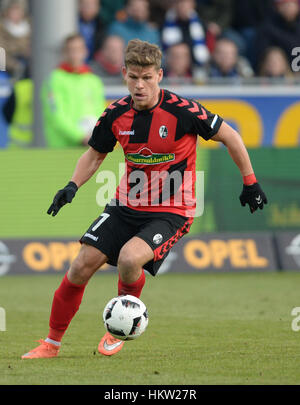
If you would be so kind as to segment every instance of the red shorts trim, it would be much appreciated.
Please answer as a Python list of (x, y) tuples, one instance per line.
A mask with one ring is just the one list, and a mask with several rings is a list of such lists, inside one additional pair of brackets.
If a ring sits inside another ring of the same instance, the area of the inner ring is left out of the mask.
[(163, 259), (163, 258), (166, 254), (174, 245), (181, 238), (186, 234), (188, 233), (193, 222), (193, 218), (189, 218), (184, 224), (181, 228), (178, 229), (175, 235), (174, 235), (164, 243), (160, 246), (154, 250), (154, 262), (158, 261)]

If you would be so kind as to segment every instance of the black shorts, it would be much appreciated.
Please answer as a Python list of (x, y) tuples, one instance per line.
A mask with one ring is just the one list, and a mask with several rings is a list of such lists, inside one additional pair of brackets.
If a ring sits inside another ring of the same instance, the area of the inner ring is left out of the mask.
[(84, 235), (81, 238), (79, 242), (94, 246), (108, 257), (108, 264), (116, 266), (118, 261), (119, 253), (125, 243), (135, 236), (139, 237), (147, 243), (154, 252), (154, 258), (142, 267), (154, 276), (169, 253), (173, 245), (183, 236), (189, 232), (193, 219), (171, 213), (141, 212), (127, 207), (114, 204), (115, 205), (106, 205), (105, 209), (101, 215), (94, 221)]

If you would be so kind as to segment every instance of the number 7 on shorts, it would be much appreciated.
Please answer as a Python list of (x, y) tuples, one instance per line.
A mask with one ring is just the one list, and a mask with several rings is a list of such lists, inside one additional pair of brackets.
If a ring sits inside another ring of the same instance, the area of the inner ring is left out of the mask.
[(103, 213), (100, 217), (99, 221), (96, 223), (92, 229), (93, 232), (97, 230), (102, 223), (111, 215), (107, 213)]

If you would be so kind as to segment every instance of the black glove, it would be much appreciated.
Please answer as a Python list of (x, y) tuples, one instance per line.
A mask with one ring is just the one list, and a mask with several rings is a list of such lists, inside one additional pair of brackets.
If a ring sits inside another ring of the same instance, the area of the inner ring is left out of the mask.
[(267, 199), (264, 192), (263, 191), (258, 183), (255, 183), (251, 185), (243, 185), (243, 189), (241, 194), (239, 198), (242, 206), (249, 204), (250, 210), (251, 214), (252, 213), (257, 210), (257, 208), (263, 209), (264, 204), (267, 204)]
[(47, 212), (47, 214), (54, 216), (55, 216), (62, 207), (67, 203), (71, 203), (78, 189), (77, 185), (74, 182), (70, 181), (64, 188), (58, 191), (53, 200), (53, 202), (49, 208)]

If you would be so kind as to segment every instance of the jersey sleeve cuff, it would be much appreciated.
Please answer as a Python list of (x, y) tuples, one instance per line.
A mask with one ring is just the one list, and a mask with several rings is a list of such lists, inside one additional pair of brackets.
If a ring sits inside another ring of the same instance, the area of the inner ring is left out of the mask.
[(112, 152), (114, 148), (109, 147), (105, 148), (105, 145), (102, 145), (100, 146), (95, 143), (91, 137), (89, 141), (88, 140), (88, 145), (92, 147), (94, 149), (100, 153), (107, 153)]
[(216, 135), (219, 130), (221, 125), (223, 121), (223, 119), (217, 115), (215, 115), (215, 119), (212, 122), (210, 126), (211, 129), (210, 130), (203, 138), (208, 141), (209, 140), (215, 135)]

